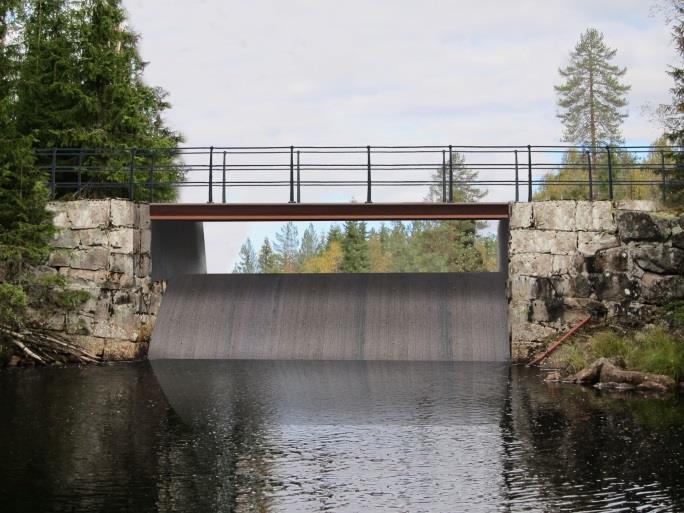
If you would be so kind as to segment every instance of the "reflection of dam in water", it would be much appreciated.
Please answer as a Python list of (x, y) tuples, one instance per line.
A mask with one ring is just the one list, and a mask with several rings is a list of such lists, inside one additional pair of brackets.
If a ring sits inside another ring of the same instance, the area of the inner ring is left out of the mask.
[(476, 361), (506, 361), (510, 354), (507, 329), (505, 273), (338, 274), (260, 275), (191, 275), (170, 277), (150, 347), (150, 359), (242, 359)]

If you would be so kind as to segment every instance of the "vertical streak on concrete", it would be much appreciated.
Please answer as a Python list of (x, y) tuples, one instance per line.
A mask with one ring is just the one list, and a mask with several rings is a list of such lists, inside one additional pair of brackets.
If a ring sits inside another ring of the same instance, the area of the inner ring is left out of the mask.
[(203, 223), (190, 221), (153, 221), (151, 226), (152, 234), (152, 246), (151, 250), (152, 266), (152, 280), (165, 280), (177, 276), (188, 274), (206, 274), (206, 262)]

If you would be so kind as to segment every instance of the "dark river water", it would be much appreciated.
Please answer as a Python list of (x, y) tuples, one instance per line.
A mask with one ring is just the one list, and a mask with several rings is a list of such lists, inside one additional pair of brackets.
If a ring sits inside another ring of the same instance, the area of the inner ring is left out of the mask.
[(684, 511), (684, 400), (674, 397), (662, 399), (625, 395), (607, 395), (571, 386), (548, 386), (527, 369), (494, 364), (355, 362), (275, 362), (161, 361), (103, 367), (0, 371), (0, 512), (212, 512), (216, 511), (301, 512), (328, 511), (352, 512), (575, 511)]

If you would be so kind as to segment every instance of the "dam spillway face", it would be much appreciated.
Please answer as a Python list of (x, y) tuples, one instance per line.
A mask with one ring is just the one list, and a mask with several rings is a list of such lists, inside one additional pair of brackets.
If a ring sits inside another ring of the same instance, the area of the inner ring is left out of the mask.
[(399, 274), (303, 274), (251, 275), (235, 274), (178, 276), (169, 279), (150, 346), (150, 359), (261, 359), (286, 360), (507, 361), (510, 356), (507, 326), (505, 276), (501, 273), (403, 273)]

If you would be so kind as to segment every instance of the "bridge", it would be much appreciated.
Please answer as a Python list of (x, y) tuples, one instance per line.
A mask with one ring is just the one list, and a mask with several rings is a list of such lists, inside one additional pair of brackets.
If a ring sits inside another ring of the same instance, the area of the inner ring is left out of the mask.
[[(560, 195), (569, 190), (574, 200), (580, 194), (589, 201), (629, 196), (630, 191), (651, 188), (666, 197), (669, 188), (682, 186), (677, 148), (620, 147), (586, 148), (563, 146), (446, 146), (248, 147), (221, 147), (117, 150), (53, 149), (38, 152), (39, 162), (50, 178), (48, 185), (56, 197), (120, 196), (151, 203), (153, 278), (169, 282), (152, 340), (151, 359), (187, 358), (204, 359), (316, 359), (501, 361), (510, 358), (507, 310), (508, 219), (511, 202), (532, 201), (541, 184)], [(499, 270), (491, 273), (313, 275), (206, 275), (203, 222), (281, 221), (416, 220), (499, 220)], [(494, 201), (478, 201), (474, 189), (485, 189)], [(548, 174), (563, 169), (560, 179)]]

